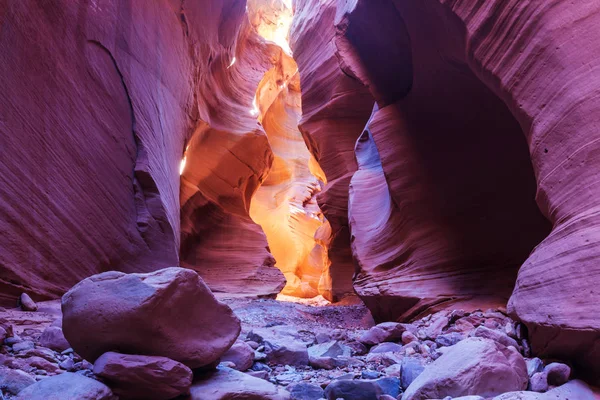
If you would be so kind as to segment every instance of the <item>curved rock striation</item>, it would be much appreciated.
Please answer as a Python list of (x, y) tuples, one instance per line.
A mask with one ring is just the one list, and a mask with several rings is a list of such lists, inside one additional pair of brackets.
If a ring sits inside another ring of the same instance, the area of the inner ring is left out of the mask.
[[(317, 242), (315, 235), (327, 222), (317, 204), (315, 197), (321, 191), (323, 173), (308, 151), (297, 126), (301, 114), (300, 87), (299, 75), (294, 70), (289, 78), (281, 83), (277, 89), (279, 93), (261, 118), (274, 156), (273, 168), (253, 198), (250, 214), (254, 221), (261, 225), (267, 237), (270, 250), (277, 261), (276, 265), (285, 275), (287, 283), (281, 293), (301, 297), (314, 297), (320, 294), (327, 295), (330, 290), (326, 277), (321, 277), (329, 264), (326, 247)], [(264, 99), (259, 97), (259, 104), (263, 104)]]
[[(405, 319), (448, 306), (485, 307), (505, 305), (513, 287), (518, 267), (548, 231), (549, 225), (534, 203), (535, 180), (521, 127), (506, 106), (471, 70), (467, 60), (460, 27), (443, 6), (435, 2), (414, 3), (398, 1), (391, 10), (388, 5), (373, 5), (360, 2), (338, 14), (336, 25), (344, 32), (338, 43), (339, 53), (351, 70), (368, 85), (379, 105), (368, 126), (368, 132), (379, 152), (381, 169), (376, 175), (382, 188), (370, 206), (372, 213), (381, 206), (380, 221), (370, 224), (356, 200), (350, 217), (358, 216), (361, 223), (351, 225), (355, 242), (353, 246), (359, 269), (355, 281), (355, 288), (379, 319)], [(382, 40), (389, 34), (388, 24), (380, 24), (366, 32), (363, 26), (378, 17), (396, 20), (395, 42), (409, 46), (410, 51), (390, 53), (389, 63), (398, 66), (394, 69), (379, 67), (373, 50), (365, 44)], [(370, 192), (369, 183), (353, 187), (353, 195), (365, 198)], [(397, 78), (394, 85), (386, 83), (389, 79), (381, 76), (395, 71)]]
[(148, 271), (177, 263), (179, 218), (177, 170), (184, 138), (193, 127), (193, 87), (189, 84), (194, 74), (185, 32), (182, 26), (178, 9), (172, 1), (160, 0), (151, 7), (135, 7), (128, 1), (108, 1), (99, 6), (94, 2), (75, 3), (67, 1), (43, 2), (25, 1), (3, 3), (0, 14), (3, 33), (0, 43), (0, 84), (3, 94), (0, 104), (0, 145), (5, 155), (0, 165), (0, 229), (6, 233), (0, 240), (0, 299), (7, 302), (24, 290), (39, 298), (57, 297), (82, 278), (109, 269)]
[[(528, 326), (535, 352), (544, 356), (572, 358), (582, 372), (598, 377), (598, 337), (600, 330), (596, 288), (599, 276), (596, 226), (598, 222), (597, 177), (598, 143), (594, 127), (598, 118), (597, 47), (599, 4), (586, 0), (575, 11), (566, 0), (541, 5), (532, 1), (495, 1), (484, 3), (464, 0), (369, 2), (346, 2), (334, 21), (338, 31), (337, 50), (344, 71), (359, 78), (370, 90), (380, 106), (367, 129), (379, 152), (382, 174), (375, 162), (358, 175), (358, 179), (370, 169), (379, 194), (373, 201), (394, 212), (376, 226), (353, 225), (355, 255), (360, 268), (354, 284), (379, 319), (408, 318), (449, 305), (481, 306), (504, 303), (515, 285), (508, 308)], [(409, 46), (411, 53), (392, 51), (383, 66), (376, 45), (388, 38), (393, 24), (396, 36), (389, 40)], [(389, 235), (387, 247), (382, 236), (376, 241), (365, 240), (377, 230)], [(353, 185), (353, 196), (366, 196), (367, 185)], [(350, 218), (360, 218), (361, 209), (353, 209)]]
[(348, 227), (348, 190), (350, 179), (357, 168), (353, 152), (354, 144), (369, 116), (373, 103), (372, 96), (362, 83), (342, 70), (335, 45), (337, 33), (333, 22), (337, 11), (337, 1), (331, 0), (321, 1), (313, 0), (295, 2), (295, 13), (290, 35), (290, 42), (302, 81), (302, 116), (299, 127), (309, 150), (324, 171), (327, 182), (323, 190), (317, 197), (318, 203), (330, 225), (331, 232), (322, 232), (331, 263), (327, 275), (332, 290), (324, 296), (331, 300), (338, 300), (346, 294), (353, 292), (351, 279), (354, 269), (350, 246), (350, 235)]
[[(600, 297), (597, 287), (600, 280), (599, 247), (600, 234), (597, 227), (600, 222), (598, 165), (600, 161), (600, 134), (596, 127), (600, 118), (600, 83), (597, 78), (600, 65), (597, 55), (600, 50), (596, 39), (600, 33), (600, 3), (585, 0), (574, 10), (566, 0), (540, 6), (534, 2), (494, 1), (490, 8), (476, 8), (466, 2), (447, 2), (446, 6), (465, 26), (471, 67), (506, 103), (521, 125), (526, 137), (537, 181), (537, 203), (541, 211), (553, 224), (552, 232), (535, 249), (520, 269), (515, 288), (509, 303), (509, 310), (528, 326), (534, 352), (545, 357), (573, 358), (580, 372), (597, 382), (600, 375), (600, 310), (597, 305)], [(528, 43), (525, 51), (518, 43)]]
[[(207, 69), (201, 72), (198, 84), (198, 97), (203, 100), (199, 105), (201, 122), (186, 145), (185, 160), (182, 171), (180, 196), (182, 236), (181, 251), (181, 265), (196, 270), (213, 291), (247, 295), (271, 296), (277, 294), (285, 284), (284, 276), (274, 266), (275, 261), (269, 251), (266, 238), (261, 228), (252, 221), (249, 212), (252, 197), (269, 172), (274, 157), (263, 128), (257, 123), (256, 116), (258, 112), (255, 94), (265, 72), (281, 64), (281, 49), (264, 42), (255, 32), (243, 9), (234, 22), (241, 25), (228, 27), (227, 34), (237, 33), (228, 44), (232, 50), (215, 54)], [(201, 8), (197, 12), (208, 26), (216, 22)], [(210, 44), (210, 37), (198, 36)], [(235, 4), (235, 9), (244, 3), (238, 0)], [(201, 49), (203, 43), (196, 43)]]
[[(178, 263), (181, 243), (182, 264), (199, 271), (216, 290), (239, 291), (245, 278), (254, 277), (259, 284), (247, 290), (253, 294), (270, 295), (277, 293), (284, 283), (283, 275), (274, 267), (262, 230), (247, 216), (250, 198), (270, 168), (272, 157), (264, 132), (250, 113), (254, 91), (264, 72), (272, 67), (277, 49), (264, 43), (253, 31), (242, 0), (209, 0), (198, 2), (159, 0), (145, 8), (128, 0), (76, 3), (61, 1), (41, 4), (30, 0), (2, 5), (0, 15), (4, 33), (0, 41), (0, 82), (4, 95), (0, 101), (0, 146), (8, 155), (0, 165), (0, 229), (11, 233), (0, 240), (0, 301), (11, 302), (22, 290), (32, 294), (36, 299), (57, 297), (81, 279), (103, 271), (147, 272)], [(185, 168), (180, 191), (180, 162), (184, 156), (189, 164), (203, 164), (193, 175)], [(214, 272), (235, 266), (228, 279), (215, 280)], [(240, 250), (233, 249), (230, 238), (236, 237)], [(194, 159), (211, 154), (210, 161)]]

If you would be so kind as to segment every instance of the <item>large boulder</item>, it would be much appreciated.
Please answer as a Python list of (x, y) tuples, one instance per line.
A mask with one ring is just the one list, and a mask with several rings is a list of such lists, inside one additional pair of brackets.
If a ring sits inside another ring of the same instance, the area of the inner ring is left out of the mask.
[(101, 355), (110, 351), (132, 354), (164, 356), (180, 362), (191, 368), (206, 366), (214, 362), (234, 343), (240, 332), (240, 322), (229, 307), (217, 301), (197, 273), (191, 270), (173, 267), (146, 274), (126, 274), (113, 271), (91, 276), (76, 285), (62, 297), (63, 329), (65, 336), (75, 351), (92, 363)]
[(516, 350), (489, 339), (479, 338), (468, 338), (448, 348), (441, 357), (425, 368), (425, 370), (409, 385), (401, 400), (411, 400), (440, 399), (450, 396), (455, 397), (470, 395), (477, 395), (488, 397), (498, 395), (505, 392), (523, 390), (527, 387), (528, 378), (527, 369), (524, 359)]
[(14, 400), (119, 400), (108, 387), (102, 383), (79, 374), (71, 373), (62, 373), (42, 380), (23, 389)]
[(290, 400), (291, 398), (289, 393), (262, 379), (253, 377), (247, 374), (228, 368), (219, 367), (217, 371), (208, 372), (195, 381), (191, 388), (191, 396), (190, 400), (231, 400), (235, 399), (254, 400)]
[(102, 378), (112, 389), (114, 393), (125, 399), (148, 400), (168, 400), (188, 393), (192, 382), (192, 371), (183, 364), (165, 357), (155, 356), (128, 355), (111, 352), (107, 352), (97, 359), (94, 365), (94, 373)]

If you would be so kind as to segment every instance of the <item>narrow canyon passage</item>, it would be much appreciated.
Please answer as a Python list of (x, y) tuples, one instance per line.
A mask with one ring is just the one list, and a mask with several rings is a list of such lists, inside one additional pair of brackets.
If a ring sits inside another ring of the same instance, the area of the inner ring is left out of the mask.
[(283, 272), (287, 282), (281, 293), (285, 295), (311, 298), (320, 294), (331, 300), (331, 284), (328, 278), (329, 261), (327, 255), (327, 243), (330, 233), (330, 227), (316, 201), (316, 197), (326, 182), (325, 174), (307, 148), (298, 126), (302, 114), (301, 83), (297, 65), (292, 56), (288, 41), (289, 31), (293, 16), (290, 2), (283, 2), (280, 8), (265, 8), (265, 2), (249, 2), (248, 9), (250, 18), (257, 31), (262, 37), (279, 45), (282, 49), (281, 62), (273, 69), (281, 69), (283, 79), (273, 79), (278, 73), (272, 69), (266, 72), (257, 89), (252, 114), (256, 113), (259, 122), (265, 130), (274, 159), (268, 175), (254, 195), (249, 212), (251, 218), (261, 226), (266, 235), (270, 250), (276, 261), (275, 266)]
[(600, 276), (600, 3), (595, 0), (538, 2), (529, 0), (117, 0), (0, 0), (0, 307), (0, 354), (0, 400), (441, 400), (600, 400)]

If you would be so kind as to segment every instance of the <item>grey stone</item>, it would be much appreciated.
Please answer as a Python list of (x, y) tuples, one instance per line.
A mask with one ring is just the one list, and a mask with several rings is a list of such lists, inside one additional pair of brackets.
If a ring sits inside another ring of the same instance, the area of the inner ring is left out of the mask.
[(69, 358), (64, 359), (66, 360), (60, 362), (59, 365), (60, 368), (65, 370), (70, 371), (74, 370), (74, 363), (73, 359)]
[(17, 395), (20, 391), (29, 386), (35, 383), (36, 381), (32, 376), (23, 371), (19, 370), (10, 369), (5, 367), (0, 367), (0, 390), (13, 395)]
[(474, 337), (465, 339), (453, 346), (447, 348), (443, 355), (427, 367), (407, 388), (402, 399), (407, 400), (439, 399), (448, 396), (456, 397), (470, 395), (479, 395), (485, 397), (491, 397), (508, 391), (523, 390), (527, 387), (528, 377), (525, 361), (519, 352), (511, 347), (507, 347), (495, 341), (483, 338)]
[(51, 349), (57, 351), (61, 352), (71, 347), (70, 345), (64, 336), (63, 332), (61, 328), (56, 326), (50, 326), (45, 329), (40, 338), (40, 345)]
[(413, 342), (415, 342), (419, 340), (413, 333), (409, 331), (405, 331), (404, 333), (403, 331), (402, 337), (401, 339), (403, 344), (407, 344)]
[(315, 337), (316, 341), (318, 344), (325, 343), (331, 341), (331, 336), (325, 333), (321, 332), (322, 333), (317, 333)]
[(523, 391), (508, 392), (493, 398), (493, 400), (595, 400), (598, 398), (591, 389), (585, 382), (578, 380), (573, 380), (561, 386), (555, 388), (545, 393), (539, 393)]
[(396, 343), (390, 342), (385, 342), (372, 347), (369, 353), (375, 354), (380, 353), (396, 352), (400, 352), (403, 350), (403, 346), (400, 345)]
[(203, 374), (196, 379), (190, 390), (191, 395), (188, 400), (213, 400), (236, 399), (286, 400), (291, 400), (290, 394), (286, 391), (281, 389), (269, 382), (232, 369), (224, 368), (219, 368), (215, 371), (210, 371)]
[(106, 385), (95, 380), (91, 379), (79, 374), (65, 372), (65, 373), (46, 378), (38, 382), (23, 389), (16, 398), (18, 400), (112, 400), (117, 400), (117, 398)]
[(502, 332), (490, 329), (483, 326), (479, 326), (474, 332), (472, 336), (477, 337), (485, 338), (497, 341), (505, 346), (511, 346), (515, 348), (515, 349), (519, 349), (519, 345), (518, 345), (517, 341), (511, 338)]
[(292, 400), (318, 400), (324, 397), (324, 390), (319, 386), (312, 384), (303, 382), (303, 383), (292, 384), (286, 388), (289, 392)]
[(422, 360), (414, 358), (405, 358), (402, 360), (401, 367), (400, 378), (401, 386), (405, 391), (415, 379), (423, 372), (425, 368)]
[(454, 345), (464, 339), (463, 335), (457, 332), (452, 332), (446, 334), (438, 335), (436, 339), (435, 338), (435, 343), (439, 346), (445, 347)]
[(401, 341), (403, 332), (407, 330), (404, 325), (400, 323), (390, 322), (386, 322), (377, 325), (373, 327), (360, 337), (359, 341), (364, 344), (369, 345), (375, 345), (384, 342), (397, 341)]
[(364, 379), (376, 379), (380, 377), (381, 373), (377, 371), (367, 370), (365, 370), (361, 372), (361, 378)]
[(542, 393), (547, 391), (548, 387), (547, 374), (544, 372), (537, 372), (539, 373), (534, 373), (530, 379), (529, 384), (530, 391)]
[(302, 342), (291, 341), (287, 343), (266, 341), (264, 344), (265, 348), (266, 359), (271, 363), (284, 365), (301, 366), (309, 365), (309, 358), (307, 348)]
[(26, 350), (33, 349), (35, 346), (33, 342), (31, 341), (22, 341), (17, 343), (12, 346), (13, 351), (18, 352), (24, 351)]
[(234, 364), (234, 369), (241, 371), (245, 371), (251, 367), (254, 361), (254, 357), (255, 353), (251, 346), (244, 342), (240, 341), (236, 341), (230, 349), (221, 357), (221, 361), (228, 361)]
[(269, 373), (266, 371), (254, 371), (250, 370), (245, 372), (247, 374), (254, 377), (266, 380), (268, 380), (269, 376)]
[(544, 372), (547, 376), (547, 380), (549, 385), (555, 386), (559, 386), (564, 384), (568, 381), (571, 374), (571, 368), (567, 365), (562, 363), (554, 362), (548, 365), (544, 368)]
[(535, 373), (543, 371), (544, 367), (544, 364), (542, 360), (536, 357), (531, 359), (526, 360), (528, 376), (532, 377)]
[(350, 347), (346, 346), (338, 341), (330, 341), (308, 347), (308, 351), (309, 357), (338, 357), (340, 356), (345, 357), (349, 357), (352, 355), (352, 351)]
[(23, 292), (20, 296), (18, 304), (21, 308), (22, 310), (27, 311), (37, 311), (38, 307), (37, 305), (31, 298), (28, 294), (24, 293)]

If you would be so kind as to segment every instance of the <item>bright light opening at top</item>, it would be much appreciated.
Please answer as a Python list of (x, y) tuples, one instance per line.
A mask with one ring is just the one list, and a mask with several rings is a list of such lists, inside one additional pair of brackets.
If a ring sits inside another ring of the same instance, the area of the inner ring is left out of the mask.
[(263, 14), (260, 23), (256, 26), (258, 34), (267, 40), (273, 42), (282, 48), (284, 52), (291, 56), (292, 52), (288, 41), (289, 33), (293, 18), (292, 4), (292, 0), (275, 0), (275, 4), (279, 2), (278, 5), (270, 10), (269, 14)]

